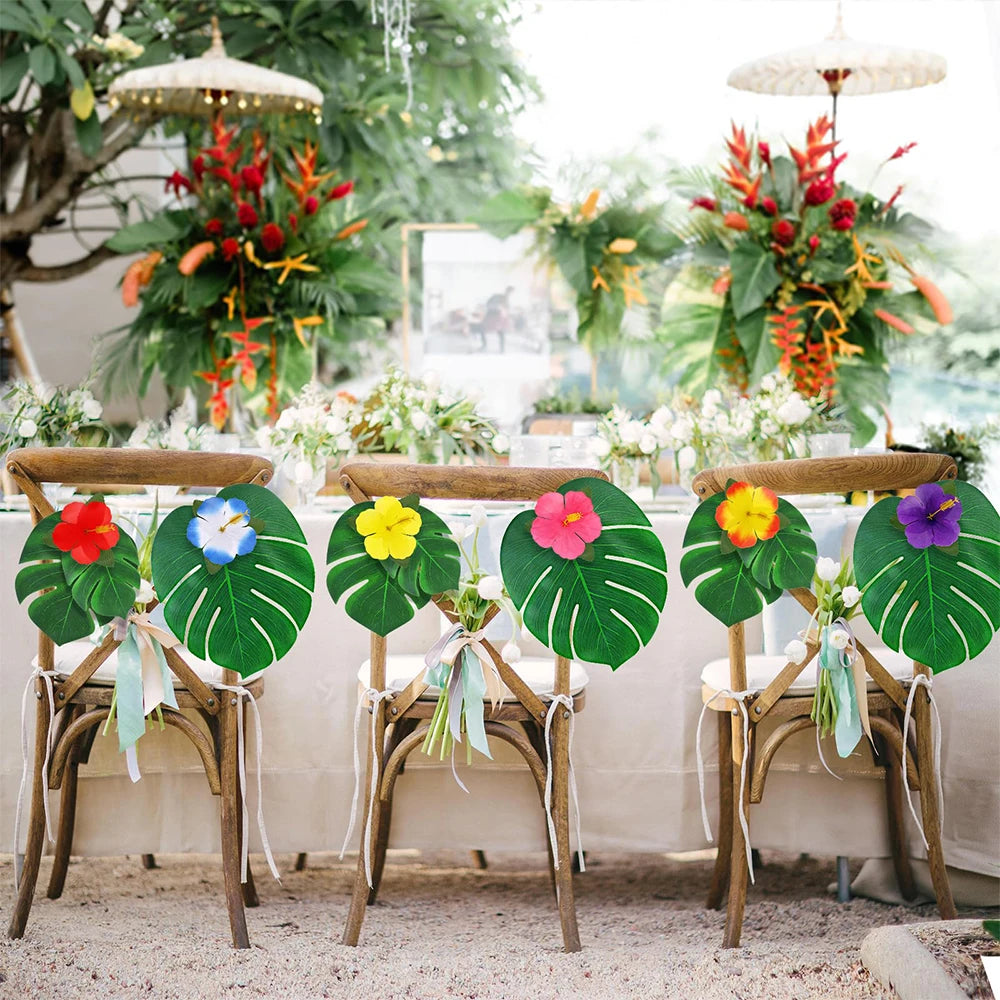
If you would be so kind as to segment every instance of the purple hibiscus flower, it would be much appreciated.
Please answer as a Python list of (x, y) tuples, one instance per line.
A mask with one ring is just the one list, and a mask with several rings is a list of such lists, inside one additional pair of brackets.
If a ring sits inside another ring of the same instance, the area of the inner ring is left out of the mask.
[(901, 500), (897, 509), (897, 517), (904, 527), (907, 540), (914, 548), (923, 549), (932, 546), (949, 547), (958, 540), (960, 529), (959, 521), (962, 513), (962, 503), (955, 497), (946, 493), (938, 483), (930, 483), (917, 487), (915, 495), (906, 497)]

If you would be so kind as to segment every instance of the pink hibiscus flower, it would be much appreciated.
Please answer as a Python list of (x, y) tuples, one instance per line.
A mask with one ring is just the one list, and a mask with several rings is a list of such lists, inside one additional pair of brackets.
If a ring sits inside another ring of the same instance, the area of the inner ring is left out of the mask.
[(592, 501), (585, 493), (577, 491), (569, 491), (564, 495), (557, 492), (549, 492), (540, 497), (535, 506), (536, 517), (530, 528), (532, 537), (539, 546), (552, 549), (559, 556), (566, 559), (575, 559), (584, 553), (587, 544), (597, 539), (602, 529), (601, 519), (594, 511)]

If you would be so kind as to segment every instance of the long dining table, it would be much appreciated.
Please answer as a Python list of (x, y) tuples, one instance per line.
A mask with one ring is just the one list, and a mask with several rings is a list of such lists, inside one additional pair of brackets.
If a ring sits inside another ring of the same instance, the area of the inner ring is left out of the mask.
[[(572, 751), (578, 785), (583, 847), (588, 851), (679, 852), (708, 848), (701, 815), (695, 736), (702, 707), (700, 672), (707, 661), (727, 655), (726, 629), (698, 605), (677, 573), (690, 509), (685, 500), (642, 504), (666, 552), (670, 576), (666, 608), (652, 641), (617, 671), (590, 664), (585, 708), (576, 720)], [(248, 738), (251, 816), (256, 813), (254, 769), (261, 768), (265, 825), (274, 852), (339, 851), (345, 836), (355, 781), (353, 764), (359, 664), (368, 656), (369, 634), (334, 604), (324, 586), (327, 539), (347, 499), (332, 498), (322, 506), (297, 513), (317, 568), (312, 614), (291, 653), (268, 669), (259, 706), (264, 753), (258, 761), (254, 737)], [(74, 855), (218, 851), (218, 801), (209, 793), (197, 756), (182, 735), (150, 729), (137, 746), (142, 780), (131, 783), (114, 732), (98, 736), (81, 774)], [(468, 794), (454, 781), (451, 762), (414, 753), (396, 790), (391, 848), (544, 851), (545, 826), (532, 779), (512, 750), (495, 746), (493, 761), (477, 755), (471, 767), (460, 754), (457, 767)], [(890, 855), (882, 771), (864, 744), (842, 761), (830, 745), (825, 758), (839, 777), (828, 775), (819, 760), (811, 731), (790, 739), (774, 761), (762, 804), (751, 809), (753, 847), (867, 858)], [(949, 865), (994, 877), (1000, 875), (1000, 781), (1000, 640), (972, 662), (934, 677), (934, 694), (943, 722), (944, 848)], [(13, 820), (22, 772), (21, 697), (31, 669), (38, 634), (15, 599), (13, 582), (31, 519), (17, 498), (0, 512), (0, 851), (13, 852)], [(390, 652), (424, 653), (441, 632), (441, 618), (429, 605), (389, 640)], [(855, 508), (821, 502), (805, 512), (830, 539), (848, 538), (861, 513)], [(702, 736), (708, 813), (717, 827), (717, 757), (715, 719), (706, 718)], [(115, 497), (110, 502), (127, 517), (149, 512), (149, 498)], [(767, 623), (748, 622), (748, 649), (760, 649)], [(511, 511), (491, 513), (493, 544)], [(923, 854), (919, 833), (911, 827), (908, 844), (915, 858)], [(261, 847), (254, 828), (250, 847)], [(545, 653), (529, 644), (525, 654)]]

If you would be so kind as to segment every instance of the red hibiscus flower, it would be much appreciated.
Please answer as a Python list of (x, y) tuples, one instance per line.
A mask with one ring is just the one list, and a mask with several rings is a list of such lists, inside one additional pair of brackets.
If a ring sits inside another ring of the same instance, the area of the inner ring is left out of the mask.
[(256, 226), (258, 222), (258, 216), (256, 211), (250, 203), (243, 202), (238, 206), (237, 215), (238, 220), (241, 226), (245, 228), (252, 228)]
[(230, 261), (240, 253), (240, 245), (237, 239), (230, 237), (222, 241), (221, 248), (225, 261)]
[(285, 242), (285, 236), (281, 228), (276, 223), (268, 223), (262, 228), (261, 235), (261, 242), (265, 250), (270, 253), (274, 253), (280, 250), (283, 246)]
[(717, 207), (717, 203), (713, 198), (705, 196), (700, 196), (693, 199), (689, 207), (689, 210), (693, 209), (697, 207), (712, 212), (716, 211)]
[(771, 234), (773, 238), (779, 245), (787, 247), (793, 243), (795, 238), (795, 226), (790, 220), (784, 219), (773, 222), (771, 229)]
[(222, 220), (216, 217), (214, 217), (205, 224), (205, 233), (211, 236), (220, 236), (223, 231), (223, 225)]
[(833, 181), (827, 178), (823, 178), (812, 181), (807, 188), (805, 194), (805, 200), (806, 204), (814, 206), (823, 204), (831, 199), (835, 192), (835, 185)]
[(848, 198), (836, 201), (828, 211), (832, 227), (836, 230), (847, 230), (852, 228), (855, 222), (857, 207), (855, 202)]
[(249, 192), (258, 192), (263, 184), (263, 178), (259, 169), (253, 165), (244, 167), (241, 171), (241, 176), (243, 183)]
[(343, 198), (352, 192), (354, 187), (354, 180), (349, 180), (332, 188), (327, 196), (327, 200), (338, 200)]
[(63, 552), (69, 552), (73, 560), (82, 565), (87, 565), (97, 561), (103, 551), (113, 548), (119, 540), (119, 529), (113, 524), (111, 512), (107, 505), (100, 501), (70, 503), (61, 513), (61, 521), (54, 529), (52, 535), (53, 544)]
[(584, 492), (570, 491), (563, 495), (557, 492), (549, 492), (540, 497), (535, 506), (536, 517), (529, 528), (533, 539), (542, 548), (552, 548), (555, 553), (564, 559), (576, 559), (585, 552), (586, 544), (598, 539), (602, 529), (601, 519), (594, 511), (592, 501)]

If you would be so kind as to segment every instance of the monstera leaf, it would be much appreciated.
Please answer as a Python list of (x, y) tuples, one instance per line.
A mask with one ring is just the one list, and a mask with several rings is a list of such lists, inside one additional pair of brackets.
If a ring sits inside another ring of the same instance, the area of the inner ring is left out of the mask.
[(460, 575), (460, 552), (446, 524), (430, 510), (418, 505), (415, 498), (407, 498), (402, 504), (414, 507), (421, 517), (421, 528), (415, 536), (416, 550), (406, 560), (376, 559), (368, 554), (363, 536), (357, 531), (356, 522), (359, 514), (374, 507), (373, 501), (357, 504), (342, 515), (335, 525), (328, 544), (327, 561), (329, 568), (326, 585), (336, 603), (346, 594), (345, 610), (350, 617), (376, 634), (385, 636), (411, 619), (417, 609), (424, 606), (434, 594), (457, 588)]
[[(683, 542), (685, 550), (680, 563), (681, 576), (686, 588), (699, 579), (695, 592), (696, 601), (727, 627), (748, 619), (762, 611), (764, 605), (774, 602), (784, 591), (775, 578), (797, 580), (798, 554), (803, 544), (800, 527), (794, 528), (795, 540), (769, 550), (762, 549), (755, 557), (753, 550), (765, 544), (759, 541), (745, 555), (734, 547), (715, 519), (716, 508), (726, 499), (725, 493), (720, 492), (704, 500), (694, 512), (688, 525)], [(779, 500), (779, 516), (784, 515), (791, 525), (797, 524), (788, 512), (791, 505)], [(783, 533), (783, 526), (769, 542), (773, 542)], [(811, 550), (814, 565), (816, 547), (813, 543)], [(805, 583), (811, 579), (811, 563), (809, 576)]]
[(30, 620), (57, 644), (61, 645), (90, 635), (98, 624), (103, 624), (118, 616), (125, 616), (134, 602), (140, 579), (136, 546), (131, 538), (122, 533), (116, 545), (102, 554), (99, 561), (85, 565), (78, 564), (68, 552), (60, 551), (52, 541), (53, 530), (60, 522), (62, 513), (57, 511), (42, 520), (32, 529), (21, 553), (20, 562), (25, 564), (15, 578), (15, 590), (18, 601), (22, 602), (31, 594), (39, 594), (27, 608)]
[(151, 555), (153, 580), (168, 626), (196, 657), (209, 660), (244, 676), (257, 672), (284, 656), (293, 645), (310, 612), (315, 571), (301, 529), (291, 512), (272, 492), (253, 484), (223, 488), (218, 497), (245, 502), (257, 529), (256, 544), (250, 552), (220, 566), (208, 562), (202, 550), (187, 539), (187, 528), (194, 515), (194, 507), (177, 508), (163, 521), (156, 534)]
[[(817, 555), (817, 548), (807, 520), (792, 504), (779, 497), (777, 512), (782, 525), (777, 533), (769, 539), (759, 540), (750, 548), (740, 548), (735, 550), (743, 562), (750, 570), (755, 582), (765, 589), (775, 587), (786, 589), (801, 587), (809, 587), (812, 581)], [(726, 547), (724, 537), (722, 545)]]
[(945, 549), (934, 545), (920, 549), (911, 545), (897, 516), (899, 498), (887, 498), (874, 505), (860, 524), (853, 549), (857, 584), (863, 589), (862, 606), (866, 616), (888, 646), (939, 672), (980, 654), (1000, 627), (1000, 516), (981, 491), (964, 482), (940, 483), (944, 491), (957, 497), (962, 506), (957, 543)]
[(521, 613), (527, 630), (559, 655), (589, 662), (606, 664), (616, 669), (652, 639), (667, 596), (667, 567), (663, 549), (646, 516), (625, 493), (602, 479), (582, 478), (563, 484), (558, 493), (582, 492), (588, 496), (601, 523), (600, 535), (576, 558), (564, 558), (551, 548), (540, 547), (530, 532), (537, 513), (528, 510), (514, 517), (503, 537), (500, 556), (502, 575), (509, 595)]

